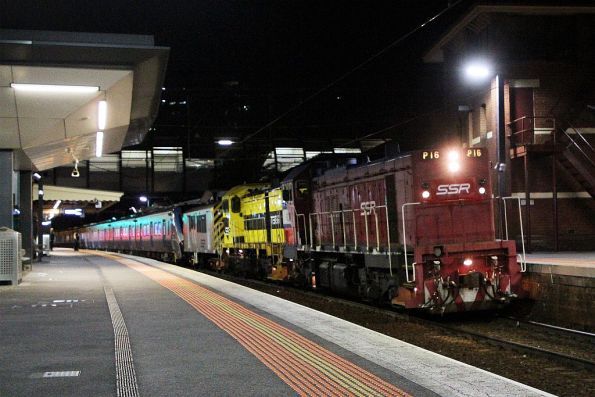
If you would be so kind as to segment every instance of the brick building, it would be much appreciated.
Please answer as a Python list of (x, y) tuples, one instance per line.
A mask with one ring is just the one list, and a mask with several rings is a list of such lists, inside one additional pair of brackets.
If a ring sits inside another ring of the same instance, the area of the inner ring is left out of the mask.
[[(443, 127), (437, 133), (446, 141), (472, 147), (487, 147), (494, 166), (492, 178), (499, 195), (520, 198), (526, 244), (530, 250), (578, 250), (595, 249), (595, 80), (595, 7), (477, 5), (459, 20), (425, 55), (424, 62), (443, 64), (444, 75), (442, 80), (444, 97)], [(518, 208), (513, 200), (508, 200), (506, 206), (510, 236), (520, 241)], [(484, 79), (469, 80), (465, 73), (473, 61), (483, 74)], [(504, 211), (500, 209), (500, 231), (505, 234)], [(498, 163), (506, 163), (499, 173)]]

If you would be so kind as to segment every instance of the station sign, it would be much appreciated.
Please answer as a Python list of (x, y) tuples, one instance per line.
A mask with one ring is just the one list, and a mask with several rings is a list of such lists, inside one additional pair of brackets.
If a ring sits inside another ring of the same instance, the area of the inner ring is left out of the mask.
[(64, 215), (75, 216), (84, 217), (84, 211), (80, 208), (72, 208), (68, 209), (64, 209), (63, 212)]

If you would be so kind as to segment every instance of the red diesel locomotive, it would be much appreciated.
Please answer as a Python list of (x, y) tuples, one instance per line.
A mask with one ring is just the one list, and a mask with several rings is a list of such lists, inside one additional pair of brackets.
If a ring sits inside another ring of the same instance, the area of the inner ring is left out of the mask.
[(314, 288), (323, 288), (345, 295), (350, 295), (369, 300), (387, 301), (405, 308), (420, 308), (440, 313), (494, 308), (521, 294), (521, 274), (514, 241), (496, 239), (494, 217), (494, 202), (490, 180), (490, 164), (485, 148), (418, 151), (362, 165), (330, 168), (320, 175), (324, 162), (312, 162), (297, 168), (282, 182), (286, 209), (284, 216), (286, 242), (284, 263), (273, 267), (272, 278), (300, 279)]

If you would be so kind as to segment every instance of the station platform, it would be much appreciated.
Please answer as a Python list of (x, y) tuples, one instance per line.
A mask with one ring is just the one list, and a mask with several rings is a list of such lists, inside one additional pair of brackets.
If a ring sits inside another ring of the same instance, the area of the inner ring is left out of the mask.
[(580, 277), (595, 278), (595, 252), (537, 252), (526, 255), (527, 270), (528, 272)]
[(41, 263), (36, 263), (19, 286), (0, 286), (0, 396), (163, 396), (230, 395), (253, 396), (322, 396), (551, 396), (549, 394), (294, 303), (194, 271), (148, 259), (113, 254), (57, 249)]

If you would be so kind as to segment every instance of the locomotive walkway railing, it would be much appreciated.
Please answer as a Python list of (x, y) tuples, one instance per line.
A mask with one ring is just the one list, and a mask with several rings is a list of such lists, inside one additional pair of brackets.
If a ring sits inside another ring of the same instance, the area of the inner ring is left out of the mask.
[[(359, 234), (357, 218), (358, 213), (364, 217), (363, 224), (363, 228), (365, 239), (365, 248), (366, 252), (380, 253), (383, 247), (382, 244), (386, 240), (386, 248), (385, 252), (388, 258), (389, 271), (391, 275), (393, 274), (392, 263), (391, 240), (388, 213), (386, 205), (377, 206), (375, 205), (363, 205), (361, 209), (352, 209), (322, 212), (316, 212), (308, 214), (309, 222), (309, 231), (308, 229), (309, 241), (306, 237), (306, 244), (311, 249), (319, 250), (323, 243), (325, 233), (330, 227), (330, 236), (333, 248), (336, 249), (338, 240), (341, 244), (341, 250), (346, 251), (352, 246), (356, 251), (358, 248), (358, 234)], [(381, 239), (382, 220), (379, 216), (379, 212), (384, 212), (386, 223), (386, 229), (382, 231), (386, 237)], [(306, 227), (304, 214), (296, 214), (296, 219), (304, 218), (304, 227)], [(299, 228), (296, 233), (299, 237)], [(350, 222), (346, 221), (349, 217)], [(337, 231), (338, 227), (341, 231)]]
[(524, 237), (522, 216), (521, 205), (521, 197), (516, 197), (511, 196), (507, 197), (502, 197), (503, 202), (504, 200), (505, 205), (503, 205), (504, 209), (504, 213), (505, 233), (506, 240), (509, 240), (508, 222), (506, 200), (517, 200), (518, 204), (519, 224), (520, 226), (521, 242), (523, 254), (521, 264), (521, 272), (526, 272), (526, 255)]
[(409, 271), (408, 260), (407, 256), (406, 231), (406, 224), (405, 211), (406, 207), (410, 206), (419, 205), (419, 202), (415, 202), (411, 203), (406, 203), (402, 205), (402, 214), (403, 236), (402, 234), (403, 240), (403, 252), (405, 264), (406, 282), (415, 282), (416, 279), (415, 274), (415, 262), (412, 263), (412, 275), (410, 278)]
[[(306, 218), (305, 214), (301, 214), (295, 213), (296, 225), (295, 237), (298, 245), (309, 245), (308, 240)], [(302, 242), (302, 236), (300, 228), (300, 218), (303, 222), (303, 229), (304, 238), (305, 242)]]

